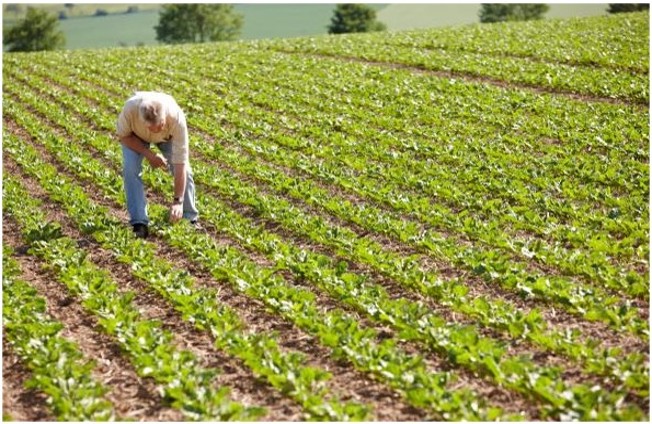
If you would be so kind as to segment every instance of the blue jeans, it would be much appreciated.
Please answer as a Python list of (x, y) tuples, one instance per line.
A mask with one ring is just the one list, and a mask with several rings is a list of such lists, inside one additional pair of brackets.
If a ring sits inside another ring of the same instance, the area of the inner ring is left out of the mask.
[[(127, 203), (127, 207), (130, 217), (129, 225), (139, 224), (149, 224), (147, 212), (147, 202), (144, 190), (142, 176), (142, 168), (143, 156), (126, 146), (122, 144), (123, 160), (123, 179)], [(195, 202), (195, 186), (189, 162), (186, 166), (186, 185), (183, 202), (183, 218), (193, 221), (198, 219), (198, 213)], [(171, 162), (172, 142), (163, 142), (156, 145), (168, 162), (169, 166), (169, 172), (174, 176), (174, 168)], [(150, 143), (143, 142), (143, 146), (149, 147)]]

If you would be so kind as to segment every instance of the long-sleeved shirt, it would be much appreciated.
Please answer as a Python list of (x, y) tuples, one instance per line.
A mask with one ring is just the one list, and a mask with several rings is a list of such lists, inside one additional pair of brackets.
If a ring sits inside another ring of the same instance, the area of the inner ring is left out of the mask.
[[(136, 92), (133, 96), (128, 99), (125, 104), (122, 111), (119, 115), (117, 123), (117, 133), (120, 138), (129, 136), (133, 134), (146, 142), (157, 143), (172, 141), (172, 152), (171, 163), (175, 164), (188, 163), (189, 159), (188, 136), (187, 126), (184, 112), (178, 105), (173, 97), (164, 93), (154, 92)], [(161, 132), (156, 133), (149, 131), (147, 123), (139, 116), (139, 106), (145, 99), (154, 99), (163, 103), (166, 111), (165, 121), (165, 125)]]

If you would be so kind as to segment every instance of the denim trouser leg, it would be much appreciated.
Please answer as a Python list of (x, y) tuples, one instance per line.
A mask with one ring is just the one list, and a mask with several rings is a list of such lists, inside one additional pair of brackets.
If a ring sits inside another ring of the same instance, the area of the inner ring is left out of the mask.
[(126, 196), (127, 208), (130, 218), (129, 224), (133, 225), (139, 223), (148, 225), (149, 221), (147, 213), (147, 203), (144, 191), (142, 177), (142, 166), (143, 156), (122, 144), (123, 160), (123, 179)]
[[(183, 202), (183, 218), (193, 221), (197, 220), (199, 215), (196, 205), (195, 198), (195, 187), (192, 170), (189, 162), (186, 165), (186, 185)], [(169, 170), (172, 175), (174, 175), (174, 167), (171, 163), (172, 147), (172, 142), (164, 142), (156, 144), (156, 145), (169, 163)]]

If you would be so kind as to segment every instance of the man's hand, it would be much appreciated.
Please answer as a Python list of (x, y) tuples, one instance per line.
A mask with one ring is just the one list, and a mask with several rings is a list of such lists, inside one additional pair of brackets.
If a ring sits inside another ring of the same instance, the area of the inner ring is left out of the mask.
[(146, 157), (150, 164), (153, 168), (160, 168), (167, 169), (168, 165), (167, 161), (164, 156), (160, 154), (156, 154), (152, 153), (146, 156)]
[(148, 161), (153, 168), (160, 168), (167, 169), (167, 161), (164, 156), (155, 153), (147, 147), (144, 141), (133, 134), (129, 135), (120, 139), (121, 143), (129, 148), (135, 152), (140, 154), (144, 156)]
[(173, 224), (174, 223), (181, 219), (183, 214), (183, 205), (181, 204), (172, 204), (170, 208), (170, 220)]

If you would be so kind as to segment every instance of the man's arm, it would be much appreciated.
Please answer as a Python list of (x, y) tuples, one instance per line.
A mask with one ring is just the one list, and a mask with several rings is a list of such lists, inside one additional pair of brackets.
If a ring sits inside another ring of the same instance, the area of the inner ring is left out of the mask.
[(172, 222), (175, 222), (182, 218), (183, 212), (183, 200), (185, 192), (186, 184), (186, 163), (182, 163), (178, 164), (173, 164), (174, 170), (174, 197), (182, 200), (178, 203), (174, 201), (170, 209), (170, 218)]
[(184, 196), (186, 185), (186, 166), (185, 162), (180, 164), (174, 164), (174, 198), (183, 198)]
[(137, 153), (138, 153), (145, 157), (149, 162), (152, 167), (157, 168), (167, 168), (167, 162), (163, 156), (159, 154), (154, 153), (152, 150), (145, 146), (140, 138), (133, 134), (132, 135), (120, 138), (121, 143)]

